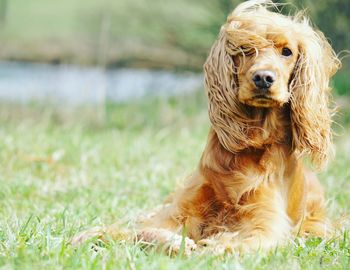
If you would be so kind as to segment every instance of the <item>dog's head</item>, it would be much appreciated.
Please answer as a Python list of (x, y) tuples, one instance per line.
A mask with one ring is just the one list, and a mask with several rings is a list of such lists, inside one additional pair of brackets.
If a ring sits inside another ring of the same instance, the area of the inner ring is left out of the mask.
[(322, 33), (312, 28), (304, 15), (286, 16), (268, 10), (268, 6), (274, 6), (270, 1), (259, 0), (245, 2), (237, 7), (228, 18), (226, 23), (222, 27), (218, 38), (214, 44), (204, 67), (206, 87), (209, 101), (209, 114), (213, 127), (217, 134), (222, 145), (231, 152), (237, 152), (247, 147), (256, 146), (252, 140), (252, 128), (262, 128), (256, 125), (249, 110), (272, 109), (289, 106), (293, 141), (293, 147), (299, 151), (310, 153), (314, 164), (320, 166), (327, 160), (331, 148), (330, 111), (328, 107), (330, 90), (328, 81), (339, 67), (340, 63), (328, 42)]

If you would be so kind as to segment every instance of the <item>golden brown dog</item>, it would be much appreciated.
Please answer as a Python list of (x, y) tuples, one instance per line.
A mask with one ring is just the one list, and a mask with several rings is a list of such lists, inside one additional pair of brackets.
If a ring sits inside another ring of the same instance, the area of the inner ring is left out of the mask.
[[(326, 218), (325, 201), (322, 187), (314, 174), (304, 169), (301, 157), (310, 155), (312, 164), (317, 168), (322, 168), (332, 155), (331, 132), (331, 112), (328, 106), (330, 94), (329, 80), (341, 64), (323, 34), (310, 26), (307, 18), (300, 14), (288, 17), (268, 10), (273, 4), (268, 1), (247, 1), (237, 7), (229, 16), (212, 48), (204, 66), (206, 91), (209, 105), (209, 115), (212, 125), (206, 146), (197, 170), (189, 177), (184, 186), (175, 192), (163, 207), (136, 223), (135, 236), (131, 238), (166, 246), (169, 252), (177, 252), (183, 240), (186, 254), (200, 246), (210, 246), (217, 253), (228, 251), (246, 251), (272, 247), (284, 242), (294, 235), (324, 235), (331, 231), (331, 225)], [(116, 238), (126, 236), (116, 226), (104, 228), (95, 228), (77, 235), (71, 243), (77, 244), (92, 236), (109, 235)], [(185, 227), (188, 236), (183, 239), (181, 233)]]

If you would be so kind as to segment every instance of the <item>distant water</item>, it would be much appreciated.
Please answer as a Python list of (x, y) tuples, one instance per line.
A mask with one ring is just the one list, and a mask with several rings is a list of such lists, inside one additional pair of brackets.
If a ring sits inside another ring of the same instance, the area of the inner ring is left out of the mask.
[(147, 96), (165, 96), (174, 95), (192, 92), (201, 87), (203, 82), (202, 75), (194, 73), (178, 73), (167, 71), (162, 71), (131, 69), (124, 69), (104, 70), (100, 68), (90, 67), (84, 67), (68, 65), (55, 65), (14, 62), (0, 62), (0, 101), (11, 101), (23, 103), (35, 101), (54, 103), (81, 104), (96, 104), (106, 101), (125, 101), (137, 99)]

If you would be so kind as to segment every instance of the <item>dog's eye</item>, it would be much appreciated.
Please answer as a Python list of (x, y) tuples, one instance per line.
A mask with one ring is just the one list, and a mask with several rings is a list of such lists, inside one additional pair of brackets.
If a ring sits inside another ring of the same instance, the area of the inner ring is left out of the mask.
[(282, 49), (282, 55), (285, 56), (291, 56), (292, 54), (292, 52), (289, 48), (285, 47)]

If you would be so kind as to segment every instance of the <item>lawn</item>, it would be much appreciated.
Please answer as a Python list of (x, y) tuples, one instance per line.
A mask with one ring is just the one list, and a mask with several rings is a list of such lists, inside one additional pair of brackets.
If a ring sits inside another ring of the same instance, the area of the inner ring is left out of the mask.
[[(80, 231), (91, 226), (110, 223), (121, 219), (126, 220), (160, 203), (179, 181), (194, 169), (203, 150), (209, 125), (203, 92), (194, 95), (163, 99), (149, 99), (128, 104), (116, 104), (107, 106), (104, 122), (97, 121), (82, 109), (64, 115), (56, 113), (55, 110), (34, 105), (20, 107), (5, 105), (0, 108), (0, 269), (285, 269), (350, 269), (350, 238), (347, 229), (328, 241), (317, 238), (305, 240), (299, 239), (285, 247), (280, 247), (270, 252), (218, 257), (198, 253), (189, 258), (178, 257), (170, 258), (152, 251), (146, 252), (139, 247), (121, 242), (111, 242), (96, 252), (91, 249), (89, 243), (75, 249), (67, 244), (71, 236)], [(336, 220), (349, 211), (350, 175), (350, 146), (349, 129), (346, 125), (343, 129), (337, 129), (340, 135), (336, 137), (337, 155), (327, 171), (319, 175), (327, 191), (329, 216)]]

